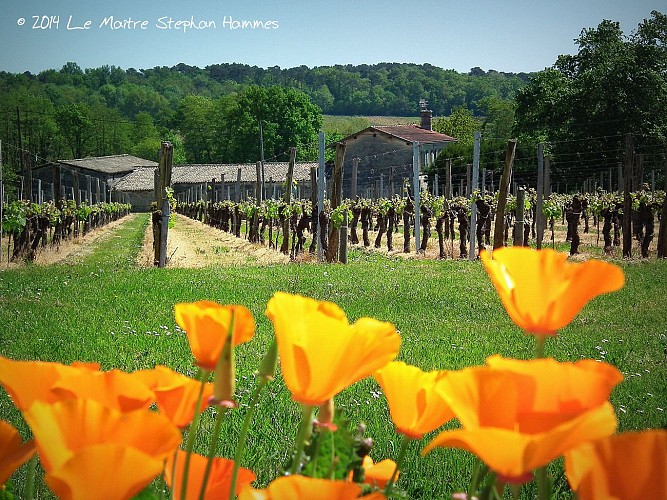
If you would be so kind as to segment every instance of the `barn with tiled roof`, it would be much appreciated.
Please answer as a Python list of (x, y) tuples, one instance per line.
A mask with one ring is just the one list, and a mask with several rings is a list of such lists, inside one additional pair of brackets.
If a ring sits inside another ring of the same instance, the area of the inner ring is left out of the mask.
[[(436, 155), (450, 144), (456, 142), (455, 138), (433, 131), (431, 127), (431, 111), (422, 109), (422, 119), (419, 125), (370, 126), (341, 140), (346, 146), (344, 169), (343, 189), (345, 197), (353, 197), (355, 194), (364, 197), (391, 197), (395, 194), (400, 194), (403, 186), (407, 182), (411, 183), (413, 175), (413, 145), (418, 142), (420, 165), (421, 169), (435, 160)], [(356, 172), (356, 193), (354, 191), (352, 177)]]

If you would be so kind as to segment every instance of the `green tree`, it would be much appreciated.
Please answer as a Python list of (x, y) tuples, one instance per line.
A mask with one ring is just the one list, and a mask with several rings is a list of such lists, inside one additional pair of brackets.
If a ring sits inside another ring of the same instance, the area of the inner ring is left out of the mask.
[(514, 101), (495, 97), (484, 97), (479, 104), (481, 109), (484, 114), (484, 118), (482, 126), (482, 132), (485, 137), (506, 140), (512, 137), (515, 115), (515, 105)]
[(559, 56), (553, 67), (539, 73), (517, 94), (516, 131), (523, 138), (552, 142), (552, 178), (576, 182), (592, 175), (614, 169), (623, 156), (623, 135), (630, 132), (636, 135), (636, 151), (643, 152), (656, 163), (660, 162), (665, 148), (656, 148), (655, 144), (663, 144), (667, 134), (667, 116), (664, 111), (667, 100), (667, 56), (665, 50), (667, 43), (667, 16), (654, 11), (631, 36), (625, 36), (617, 22), (605, 20), (595, 29), (584, 29), (577, 41), (579, 49), (577, 54)]
[(90, 114), (90, 110), (86, 104), (72, 104), (60, 107), (56, 111), (56, 121), (60, 127), (60, 132), (69, 148), (73, 158), (83, 158), (88, 151), (93, 135), (93, 125)]
[(183, 99), (176, 114), (175, 120), (183, 138), (185, 156), (188, 162), (195, 163), (212, 163), (220, 160), (214, 154), (216, 148), (216, 123), (220, 118), (216, 113), (216, 107), (214, 101), (207, 97), (191, 95)]
[(474, 132), (479, 131), (481, 125), (480, 120), (476, 119), (471, 111), (465, 107), (461, 106), (455, 108), (452, 112), (450, 116), (444, 117), (438, 117), (433, 120), (433, 129), (438, 132), (448, 135), (457, 139), (458, 146), (468, 148), (472, 146), (474, 141)]
[[(222, 132), (228, 139), (225, 152), (225, 162), (251, 162), (260, 160), (260, 123), (261, 121), (265, 159), (285, 159), (291, 146), (296, 147), (301, 151), (311, 151), (310, 147), (317, 142), (317, 134), (322, 125), (322, 118), (320, 109), (312, 103), (306, 94), (298, 90), (276, 86), (268, 87), (251, 86), (236, 96), (235, 102), (225, 112)], [(303, 160), (315, 158), (299, 157)]]

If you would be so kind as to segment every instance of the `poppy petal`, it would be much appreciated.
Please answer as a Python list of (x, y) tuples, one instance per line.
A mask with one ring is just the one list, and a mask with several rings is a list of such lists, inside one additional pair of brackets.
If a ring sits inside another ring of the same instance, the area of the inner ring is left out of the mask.
[(47, 472), (45, 480), (50, 489), (62, 500), (103, 500), (128, 499), (133, 497), (146, 487), (163, 469), (163, 460), (152, 457), (138, 450), (118, 444), (108, 443), (81, 448), (58, 468)]
[(23, 442), (18, 432), (12, 425), (7, 422), (0, 420), (0, 487), (4, 484), (17, 468), (25, 462), (34, 454), (36, 450), (34, 441), (30, 440), (24, 443)]

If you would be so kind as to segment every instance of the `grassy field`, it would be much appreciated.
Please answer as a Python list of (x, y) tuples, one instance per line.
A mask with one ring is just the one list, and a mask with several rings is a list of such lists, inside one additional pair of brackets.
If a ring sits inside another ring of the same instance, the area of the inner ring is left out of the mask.
[[(239, 411), (233, 412), (226, 422), (218, 452), (224, 456), (232, 456), (256, 368), (272, 337), (272, 328), (264, 313), (268, 299), (279, 289), (338, 303), (353, 321), (364, 315), (395, 323), (403, 338), (399, 359), (426, 369), (454, 369), (481, 364), (491, 354), (527, 359), (533, 357), (533, 342), (510, 323), (480, 262), (412, 260), (351, 251), (349, 265), (292, 264), (257, 267), (213, 267), (201, 269), (138, 269), (135, 264), (147, 220), (144, 216), (130, 218), (114, 233), (96, 243), (94, 251), (81, 259), (50, 266), (29, 266), (0, 272), (0, 354), (15, 359), (36, 359), (69, 363), (76, 360), (101, 362), (103, 369), (120, 368), (129, 371), (164, 364), (184, 374), (195, 375), (185, 335), (176, 328), (172, 309), (176, 302), (204, 299), (246, 305), (256, 317), (258, 328), (255, 338), (237, 350)], [(667, 307), (667, 261), (636, 261), (620, 264), (626, 272), (627, 285), (619, 292), (597, 298), (554, 340), (547, 343), (546, 354), (559, 360), (598, 359), (615, 364), (626, 378), (611, 396), (622, 430), (667, 426)], [(296, 432), (299, 411), (279, 376), (262, 395), (243, 464), (254, 469), (262, 485), (275, 476), (285, 462)], [(419, 459), (419, 450), (432, 436), (426, 436), (419, 445), (412, 445), (398, 486), (406, 490), (410, 498), (448, 498), (452, 492), (466, 489), (473, 461), (468, 454), (454, 450), (439, 450)], [(371, 456), (376, 460), (396, 457), (400, 440), (393, 430), (385, 402), (375, 381), (367, 379), (346, 390), (335, 401), (353, 424), (364, 421), (375, 443)], [(0, 394), (0, 415), (26, 431), (20, 417), (5, 394)], [(567, 488), (556, 466), (557, 485)], [(212, 426), (212, 418), (206, 418), (206, 426)]]

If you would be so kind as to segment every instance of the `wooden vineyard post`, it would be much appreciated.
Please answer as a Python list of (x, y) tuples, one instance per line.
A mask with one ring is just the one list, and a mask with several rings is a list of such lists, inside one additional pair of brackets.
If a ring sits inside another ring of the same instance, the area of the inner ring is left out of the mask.
[(61, 193), (61, 167), (58, 163), (58, 165), (53, 165), (52, 170), (53, 181), (54, 193), (54, 200), (56, 208), (60, 209), (60, 203), (62, 198)]
[(623, 248), (622, 253), (624, 257), (631, 258), (632, 249), (632, 237), (631, 220), (632, 202), (630, 194), (631, 188), (633, 184), (633, 151), (634, 147), (632, 134), (628, 133), (625, 137), (624, 186), (623, 219), (622, 223), (623, 241)]
[[(342, 203), (342, 191), (343, 165), (346, 146), (344, 143), (336, 143), (334, 168), (331, 187), (331, 209), (332, 213)], [(340, 232), (341, 228), (335, 228), (333, 222), (329, 230), (328, 240), (328, 244), (326, 252), (326, 260), (330, 263), (336, 261), (337, 254), (339, 249), (340, 237)]]
[(536, 227), (537, 235), (536, 248), (541, 250), (545, 226), (543, 220), (544, 219), (543, 212), (544, 186), (544, 144), (540, 143), (538, 146), (537, 160), (538, 164), (537, 181), (537, 195), (536, 218)]
[(348, 212), (349, 211), (345, 210), (343, 218), (343, 222), (340, 231), (339, 261), (343, 264), (347, 264), (348, 262), (347, 252), (348, 234), (348, 223), (349, 225), (348, 216)]
[(639, 191), (643, 189), (644, 170), (643, 166), (644, 162), (644, 153), (640, 153), (636, 155), (636, 162), (634, 175), (633, 182), (633, 192)]
[(421, 227), (420, 218), (420, 183), (419, 179), (421, 146), (419, 142), (413, 142), (413, 188), (414, 218), (415, 222), (414, 225), (415, 249), (416, 253), (420, 253), (421, 241), (421, 236), (420, 231)]
[(23, 153), (25, 158), (24, 162), (26, 171), (26, 182), (25, 189), (27, 193), (26, 197), (24, 198), (31, 202), (33, 201), (32, 193), (33, 191), (32, 183), (33, 185), (32, 167), (32, 163), (30, 155), (27, 151)]
[(241, 199), (241, 168), (237, 168), (237, 177), (235, 187), (235, 203), (240, 203)]
[(158, 227), (159, 240), (157, 262), (158, 267), (163, 268), (166, 266), (167, 243), (168, 237), (168, 227), (170, 212), (170, 208), (169, 201), (166, 189), (171, 186), (171, 177), (173, 158), (173, 147), (170, 142), (164, 141), (161, 145), (159, 167), (159, 187), (158, 192), (157, 205), (160, 210), (160, 219)]
[[(76, 171), (72, 172), (73, 178), (73, 182), (74, 198), (77, 210), (81, 204), (81, 195), (79, 181), (79, 173)], [(80, 222), (77, 217), (75, 217), (74, 224), (75, 229), (74, 233), (77, 237), (80, 233)]]
[(351, 185), (350, 196), (350, 200), (355, 200), (357, 196), (357, 185), (358, 167), (360, 159), (358, 158), (353, 158), (352, 161)]
[[(284, 200), (285, 204), (288, 209), (291, 204), (292, 184), (294, 168), (296, 157), (296, 147), (290, 147), (290, 157), (286, 179), (286, 187), (284, 195)], [(290, 226), (290, 216), (286, 214), (283, 224), (283, 239), (280, 251), (284, 254), (289, 254)]]
[(513, 237), (513, 246), (523, 246), (524, 234), (525, 200), (525, 191), (523, 187), (519, 187), (517, 191), (517, 202), (515, 222)]
[(256, 194), (255, 199), (256, 197), (256, 206), (260, 206), (263, 200), (263, 191), (262, 168), (262, 161), (258, 161), (256, 164), (256, 185), (255, 190)]
[[(667, 258), (667, 193), (663, 202), (663, 203), (658, 236), (658, 258)], [(664, 188), (666, 194), (667, 192), (667, 154), (664, 161)]]
[(470, 176), (470, 169), (468, 169), (468, 183), (469, 201), (471, 205), (471, 211), (469, 237), (469, 260), (476, 260), (476, 237), (477, 215), (477, 205), (474, 199), (473, 200), (474, 193), (478, 188), (479, 168), (480, 160), (481, 132), (475, 130), (474, 137), (474, 146), (472, 172), (472, 179)]
[(505, 220), (504, 213), (507, 200), (509, 184), (516, 150), (516, 139), (512, 139), (508, 141), (504, 167), (499, 186), (499, 197), (497, 205), (496, 216), (494, 228), (494, 233), (493, 248), (497, 249), (504, 246), (504, 226)]
[(313, 166), (310, 169), (311, 191), (311, 230), (312, 240), (309, 249), (309, 254), (314, 254), (317, 246), (318, 232), (318, 189), (317, 168)]
[(318, 135), (318, 163), (317, 186), (317, 211), (314, 216), (318, 221), (318, 234), (316, 246), (317, 246), (318, 260), (321, 263), (324, 259), (324, 253), (325, 251), (323, 242), (326, 238), (326, 229), (324, 225), (320, 223), (320, 217), (324, 218), (325, 179), (325, 147), (326, 137), (324, 132), (320, 131)]
[(451, 173), (452, 161), (451, 159), (445, 159), (445, 196), (447, 200), (451, 200), (453, 194), (452, 177)]

